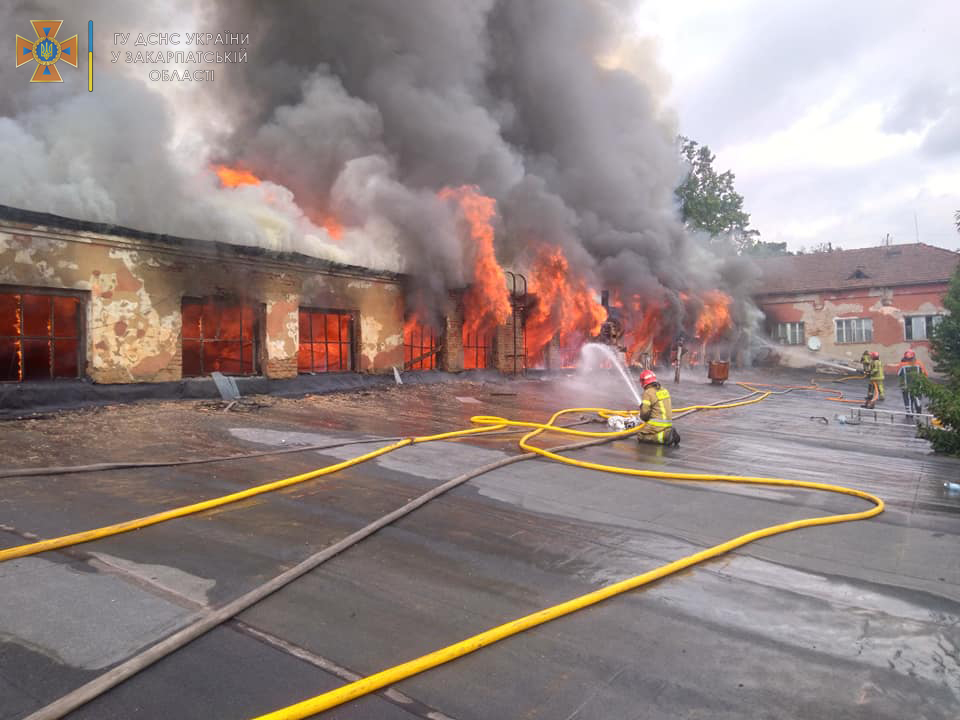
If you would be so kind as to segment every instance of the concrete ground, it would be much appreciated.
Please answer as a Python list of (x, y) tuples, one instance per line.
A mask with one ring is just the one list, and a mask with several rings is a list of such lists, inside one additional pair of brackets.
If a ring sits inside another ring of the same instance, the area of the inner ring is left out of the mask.
[[(960, 497), (943, 484), (960, 478), (960, 462), (934, 456), (906, 422), (840, 424), (834, 417), (849, 410), (812, 392), (795, 392), (742, 408), (697, 414), (678, 420), (683, 444), (667, 451), (626, 440), (574, 453), (599, 462), (676, 471), (766, 475), (844, 484), (878, 494), (888, 503), (886, 513), (870, 520), (801, 530), (754, 543), (737, 552), (494, 645), (474, 654), (327, 713), (326, 718), (578, 719), (767, 718), (955, 719), (960, 713)], [(514, 618), (623, 579), (753, 529), (797, 518), (865, 509), (859, 499), (801, 490), (630, 478), (530, 459), (477, 478), (392, 525), (68, 717), (73, 718), (249, 718), (339, 686), (350, 673), (367, 675)], [(68, 549), (0, 564), (0, 718), (20, 718), (70, 691), (184, 625), (206, 608), (222, 605), (439, 483), (471, 468), (517, 453), (515, 437), (497, 437), (411, 446), (351, 469), (220, 509)], [(562, 406), (626, 406), (629, 398), (611, 377), (394, 387), (298, 400), (269, 398), (248, 412), (224, 412), (206, 401), (168, 401), (74, 411), (0, 424), (0, 463), (4, 468), (192, 458), (373, 437), (405, 436), (465, 427), (474, 413), (540, 420)], [(306, 471), (377, 447), (363, 445), (221, 463), (0, 480), (0, 548), (105, 525)], [(734, 385), (715, 387), (693, 374), (670, 388), (677, 405), (735, 397), (744, 391)], [(738, 379), (764, 380), (759, 372), (745, 370)], [(807, 376), (780, 374), (773, 381), (806, 380)], [(845, 388), (853, 398), (863, 394), (859, 382)], [(551, 435), (546, 445), (571, 442)]]

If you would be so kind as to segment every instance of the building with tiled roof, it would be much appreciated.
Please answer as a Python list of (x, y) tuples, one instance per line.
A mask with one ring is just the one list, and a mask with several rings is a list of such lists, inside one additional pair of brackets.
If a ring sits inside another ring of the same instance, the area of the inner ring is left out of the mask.
[(864, 349), (877, 350), (886, 365), (896, 365), (906, 349), (914, 349), (924, 364), (930, 369), (929, 336), (944, 314), (943, 299), (950, 279), (960, 260), (959, 253), (921, 243), (917, 243), (789, 256), (778, 256), (756, 260), (761, 272), (754, 298), (766, 317), (767, 330), (771, 337), (786, 347), (779, 357), (786, 364), (808, 364), (813, 359), (857, 361)]

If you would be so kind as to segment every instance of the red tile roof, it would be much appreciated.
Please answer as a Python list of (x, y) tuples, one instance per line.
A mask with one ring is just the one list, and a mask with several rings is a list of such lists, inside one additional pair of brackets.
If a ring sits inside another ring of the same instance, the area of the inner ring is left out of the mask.
[(960, 259), (960, 253), (921, 243), (916, 243), (817, 253), (794, 256), (777, 256), (755, 260), (762, 274), (755, 294), (803, 293), (824, 290), (883, 287), (902, 285), (948, 282)]

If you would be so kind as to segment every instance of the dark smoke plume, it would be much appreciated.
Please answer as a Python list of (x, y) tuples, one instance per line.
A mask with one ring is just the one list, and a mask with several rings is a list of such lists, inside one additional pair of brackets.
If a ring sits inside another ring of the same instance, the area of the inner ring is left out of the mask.
[[(1, 26), (26, 34), (34, 17), (56, 17), (80, 33), (89, 17), (102, 18), (103, 32), (222, 31), (250, 32), (249, 62), (218, 68), (215, 83), (184, 90), (146, 82), (147, 66), (109, 64), (107, 37), (97, 62), (98, 90), (89, 96), (78, 82), (38, 90), (8, 64), (0, 70), (0, 203), (157, 231), (304, 252), (345, 261), (410, 272), (417, 277), (428, 301), (438, 304), (447, 290), (472, 280), (454, 208), (436, 195), (445, 186), (473, 185), (499, 201), (498, 255), (506, 267), (524, 270), (540, 243), (563, 247), (572, 269), (598, 287), (614, 286), (661, 303), (678, 325), (685, 321), (680, 294), (718, 288), (736, 297), (735, 314), (746, 320), (749, 273), (735, 257), (719, 258), (706, 243), (687, 235), (679, 220), (673, 191), (683, 176), (672, 117), (657, 96), (663, 79), (654, 62), (631, 50), (631, 3), (621, 0), (362, 0), (340, 1), (181, 0), (152, 18), (148, 4), (101, 0), (90, 3), (15, 1), (0, 11)], [(226, 190), (207, 167), (212, 163), (242, 166), (269, 183)], [(347, 228), (339, 243), (322, 228), (331, 215)]]

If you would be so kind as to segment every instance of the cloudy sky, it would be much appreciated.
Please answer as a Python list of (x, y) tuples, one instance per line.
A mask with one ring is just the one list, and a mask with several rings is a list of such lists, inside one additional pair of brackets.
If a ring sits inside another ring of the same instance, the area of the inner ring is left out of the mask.
[(877, 245), (888, 232), (896, 243), (920, 241), (957, 250), (960, 244), (952, 219), (960, 199), (960, 0), (804, 0), (800, 2), (771, 2), (767, 0), (646, 0), (637, 10), (637, 24), (642, 35), (652, 37), (661, 64), (670, 77), (669, 103), (677, 110), (680, 132), (712, 148), (719, 170), (732, 169), (753, 224), (767, 241), (786, 241), (792, 249), (829, 241), (837, 248)]

